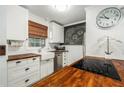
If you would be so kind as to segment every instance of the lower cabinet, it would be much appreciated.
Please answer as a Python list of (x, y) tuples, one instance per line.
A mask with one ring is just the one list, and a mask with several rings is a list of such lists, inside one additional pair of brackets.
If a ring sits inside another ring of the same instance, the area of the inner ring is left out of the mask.
[(39, 80), (39, 73), (33, 73), (31, 74), (26, 76), (18, 79), (13, 80), (8, 82), (8, 86), (11, 87), (25, 87), (30, 85)]
[(68, 52), (63, 52), (62, 57), (63, 55), (62, 59), (63, 58), (62, 60), (64, 61), (62, 62), (63, 64), (62, 63), (63, 67), (64, 67), (68, 65)]
[(54, 64), (53, 59), (43, 60), (41, 62), (40, 57), (32, 57), (34, 58), (30, 58), (18, 60), (12, 61), (8, 61), (8, 86), (11, 87), (24, 87), (29, 86), (34, 83), (43, 78), (53, 73), (54, 71)]
[(53, 59), (50, 59), (46, 60), (42, 60), (40, 66), (41, 64), (41, 78), (43, 78), (53, 73), (54, 71), (54, 63)]
[(11, 87), (23, 87), (28, 86), (34, 83), (39, 80), (40, 80), (40, 57), (34, 57), (32, 58), (24, 59), (20, 60), (10, 61), (8, 63), (8, 86)]
[(0, 56), (0, 87), (6, 87), (7, 85), (7, 66), (6, 57), (4, 56)]

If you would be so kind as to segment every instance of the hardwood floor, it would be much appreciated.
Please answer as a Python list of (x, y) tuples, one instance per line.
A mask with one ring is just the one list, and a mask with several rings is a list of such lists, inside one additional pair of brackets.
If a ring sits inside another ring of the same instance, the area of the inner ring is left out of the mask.
[(122, 81), (115, 80), (108, 77), (107, 77), (97, 74), (82, 70), (69, 66), (66, 67), (51, 75), (43, 80), (40, 81), (32, 85), (34, 87), (121, 87), (123, 86), (124, 88), (124, 61), (118, 60), (114, 60), (112, 61), (120, 76), (122, 80)]
[(120, 76), (122, 81), (124, 82), (124, 61), (122, 60), (113, 60), (113, 63)]

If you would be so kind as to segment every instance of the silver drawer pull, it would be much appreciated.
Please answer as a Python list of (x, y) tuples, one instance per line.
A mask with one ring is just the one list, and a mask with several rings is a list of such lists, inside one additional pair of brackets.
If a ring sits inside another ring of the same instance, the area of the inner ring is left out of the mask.
[(22, 63), (21, 62), (21, 61), (17, 61), (16, 64)]
[(26, 83), (30, 80), (28, 79), (24, 81), (26, 82), (24, 83)]
[(26, 68), (25, 71), (27, 71), (31, 68)]

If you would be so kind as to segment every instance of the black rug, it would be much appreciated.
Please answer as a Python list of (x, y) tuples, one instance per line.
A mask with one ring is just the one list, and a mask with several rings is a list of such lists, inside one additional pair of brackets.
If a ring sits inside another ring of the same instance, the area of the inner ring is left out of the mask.
[(83, 60), (77, 63), (72, 66), (73, 67), (84, 70), (99, 74), (109, 77), (113, 79), (115, 79), (121, 81), (121, 79), (116, 70), (111, 60), (104, 60), (90, 59), (86, 59), (85, 61)]

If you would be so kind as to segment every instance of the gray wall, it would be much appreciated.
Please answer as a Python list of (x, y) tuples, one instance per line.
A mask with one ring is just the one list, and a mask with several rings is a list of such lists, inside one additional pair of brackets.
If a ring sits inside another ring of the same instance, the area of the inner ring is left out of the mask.
[(77, 24), (65, 27), (64, 29), (64, 33), (65, 37), (64, 36), (65, 43), (64, 41), (65, 45), (82, 45), (83, 39), (83, 35), (85, 31), (85, 23), (79, 23), (81, 24)]

